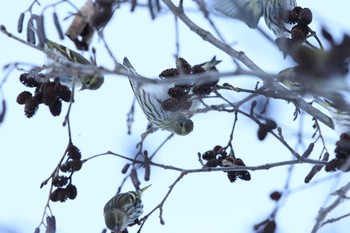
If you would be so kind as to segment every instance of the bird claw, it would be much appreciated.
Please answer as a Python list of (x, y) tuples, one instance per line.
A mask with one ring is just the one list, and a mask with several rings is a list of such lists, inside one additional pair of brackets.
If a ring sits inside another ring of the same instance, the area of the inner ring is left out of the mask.
[[(136, 219), (135, 219), (134, 223), (128, 225), (128, 227), (130, 227), (136, 225), (136, 224), (139, 225), (141, 224), (141, 222), (138, 218)], [(123, 231), (123, 233), (124, 233), (124, 232)]]

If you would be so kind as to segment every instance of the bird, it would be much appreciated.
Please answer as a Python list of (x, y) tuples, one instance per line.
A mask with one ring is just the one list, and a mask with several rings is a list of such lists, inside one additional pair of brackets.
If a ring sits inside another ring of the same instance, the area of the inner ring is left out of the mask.
[(46, 38), (43, 49), (47, 56), (47, 76), (50, 78), (59, 78), (60, 82), (65, 85), (72, 86), (73, 77), (75, 81), (74, 86), (79, 87), (83, 90), (87, 89), (90, 90), (96, 90), (100, 88), (104, 82), (104, 78), (103, 75), (97, 73), (95, 74), (80, 74), (75, 77), (71, 75), (61, 74), (64, 67), (61, 67), (61, 65), (57, 65), (57, 56), (60, 56), (68, 61), (86, 65), (91, 65), (90, 61), (89, 61), (77, 52), (73, 51), (62, 45), (52, 41)]
[(141, 199), (142, 193), (152, 185), (149, 185), (145, 187), (136, 191), (131, 191), (124, 193), (117, 194), (113, 197), (105, 204), (104, 209), (104, 213), (105, 223), (108, 229), (109, 229), (113, 232), (118, 233), (124, 231), (127, 227), (127, 226), (135, 223), (143, 212), (143, 204)]
[(258, 22), (263, 15), (266, 24), (271, 31), (278, 37), (284, 36), (287, 30), (284, 25), (284, 21), (283, 17), (285, 11), (293, 9), (297, 4), (296, 0), (207, 0), (208, 7), (213, 10), (231, 18), (239, 19), (247, 24), (251, 28), (257, 28)]
[(168, 91), (172, 86), (172, 85), (166, 82), (161, 82), (153, 83), (144, 81), (146, 80), (142, 76), (137, 73), (135, 69), (130, 62), (126, 56), (123, 60), (123, 64), (126, 69), (130, 74), (129, 79), (132, 89), (138, 102), (150, 123), (157, 127), (164, 129), (182, 136), (187, 135), (193, 131), (194, 125), (193, 121), (186, 115), (186, 113), (180, 110), (175, 112), (171, 111), (167, 111), (163, 108), (161, 102), (169, 98)]
[[(313, 75), (314, 71), (306, 73), (300, 72), (300, 68), (296, 67), (284, 69), (279, 73), (277, 81), (278, 81), (287, 87), (292, 92), (305, 97), (312, 98), (314, 102), (326, 109), (329, 113), (333, 123), (334, 129), (339, 135), (344, 134), (350, 134), (350, 81), (348, 75), (341, 75), (337, 73), (328, 74), (327, 71), (331, 66), (328, 66), (317, 75)], [(323, 61), (317, 61), (314, 58), (314, 63), (319, 62), (322, 68)], [(327, 76), (322, 76), (322, 73), (327, 73)], [(316, 66), (317, 71), (322, 69)]]

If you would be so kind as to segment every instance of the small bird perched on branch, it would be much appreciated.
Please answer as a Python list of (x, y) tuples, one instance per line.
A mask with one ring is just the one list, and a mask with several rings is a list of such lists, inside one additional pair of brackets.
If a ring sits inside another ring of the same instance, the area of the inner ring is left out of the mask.
[(143, 204), (141, 198), (142, 194), (147, 188), (152, 185), (149, 185), (137, 191), (130, 191), (125, 193), (121, 193), (116, 195), (107, 202), (104, 208), (104, 215), (106, 226), (112, 231), (116, 233), (122, 232), (126, 229), (128, 225), (131, 225), (135, 223), (143, 212)]
[[(88, 65), (92, 65), (88, 60), (78, 53), (72, 50), (71, 50), (64, 46), (47, 39), (46, 38), (44, 46), (44, 50), (48, 52), (47, 54), (47, 61), (49, 68), (47, 68), (47, 76), (53, 75), (57, 72), (59, 74), (61, 69), (58, 64), (57, 67), (49, 67), (54, 66), (58, 62), (53, 59), (49, 56), (56, 55), (61, 56), (69, 61), (81, 64)], [(104, 81), (103, 75), (99, 74), (81, 74), (75, 77), (75, 87), (79, 87), (83, 90), (87, 89), (91, 90), (95, 90), (99, 89), (102, 85)], [(63, 75), (59, 77), (60, 82), (67, 85), (71, 85), (73, 77), (69, 75)]]
[[(180, 84), (176, 82), (176, 78), (173, 78), (174, 82), (173, 83), (165, 82), (150, 82), (137, 73), (135, 69), (131, 64), (129, 60), (125, 57), (123, 61), (123, 65), (130, 74), (129, 78), (132, 88), (137, 100), (150, 123), (155, 126), (183, 136), (191, 133), (194, 127), (193, 121), (188, 117), (187, 113), (189, 108), (193, 108), (196, 106), (193, 102), (189, 94), (192, 86), (189, 83), (182, 83)], [(172, 100), (179, 101), (174, 98), (169, 98), (169, 91), (174, 90), (173, 87), (182, 87), (184, 86), (190, 86), (183, 94), (184, 96), (178, 105), (185, 105), (188, 107), (180, 107), (176, 109), (170, 109), (166, 108), (171, 104)], [(209, 61), (192, 67), (197, 69), (199, 68), (203, 70), (203, 72), (211, 70), (213, 68), (220, 62), (215, 57)], [(166, 100), (171, 100), (165, 103)]]

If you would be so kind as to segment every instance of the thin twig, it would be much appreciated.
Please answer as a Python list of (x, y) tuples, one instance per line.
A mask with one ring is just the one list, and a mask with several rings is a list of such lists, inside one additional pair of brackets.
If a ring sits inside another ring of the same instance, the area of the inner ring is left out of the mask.
[(347, 192), (349, 192), (350, 188), (350, 182), (349, 182), (331, 195), (335, 195), (338, 197), (327, 207), (321, 208), (318, 213), (318, 215), (316, 219), (316, 222), (311, 232), (311, 233), (315, 233), (324, 225), (324, 221), (328, 214), (341, 204), (345, 199)]
[(288, 90), (280, 84), (273, 80), (265, 77), (266, 73), (242, 52), (236, 51), (230, 46), (217, 39), (209, 32), (201, 28), (185, 15), (183, 11), (174, 5), (171, 0), (163, 0), (163, 1), (173, 13), (175, 15), (179, 17), (189, 28), (203, 39), (234, 58), (240, 61), (244, 64), (251, 70), (255, 71), (258, 77), (262, 79), (267, 88), (275, 91), (284, 93), (285, 97), (294, 100), (293, 103), (294, 105), (320, 120), (323, 123), (332, 128), (333, 128), (333, 124), (330, 118), (320, 111), (311, 106), (306, 102), (302, 99), (293, 93)]

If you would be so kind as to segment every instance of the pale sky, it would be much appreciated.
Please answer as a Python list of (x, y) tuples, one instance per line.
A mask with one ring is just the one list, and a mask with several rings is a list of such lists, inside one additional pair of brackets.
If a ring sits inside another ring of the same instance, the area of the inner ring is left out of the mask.
[[(33, 118), (28, 119), (24, 116), (23, 107), (16, 103), (16, 95), (26, 89), (18, 80), (21, 71), (12, 71), (3, 87), (4, 96), (7, 103), (7, 112), (5, 120), (0, 126), (0, 182), (2, 186), (0, 197), (0, 233), (22, 233), (33, 232), (40, 222), (49, 191), (49, 184), (40, 190), (40, 183), (50, 175), (62, 156), (68, 141), (67, 129), (62, 124), (68, 105), (64, 104), (61, 116), (53, 118), (46, 107), (41, 106)], [(251, 172), (252, 180), (248, 182), (240, 180), (230, 184), (225, 173), (213, 172), (187, 175), (177, 185), (164, 205), (164, 226), (159, 223), (158, 210), (148, 219), (143, 228), (142, 233), (153, 232), (253, 232), (252, 226), (268, 217), (276, 205), (269, 197), (271, 192), (283, 189), (288, 175), (288, 167), (280, 167), (264, 171)], [(127, 156), (133, 156), (136, 151), (135, 147), (148, 123), (138, 105), (131, 135), (127, 135), (126, 115), (130, 108), (133, 98), (132, 90), (125, 76), (106, 76), (104, 84), (100, 90), (77, 92), (71, 113), (72, 135), (74, 144), (79, 147), (84, 158), (108, 151), (112, 151)], [(155, 78), (162, 70), (175, 66), (174, 61), (175, 46), (174, 17), (169, 14), (160, 16), (153, 22), (146, 9), (139, 8), (131, 15), (129, 11), (129, 6), (125, 5), (116, 12), (112, 21), (105, 31), (106, 39), (118, 61), (127, 56), (139, 73), (150, 78)], [(120, 172), (126, 161), (109, 155), (94, 159), (84, 164), (82, 170), (73, 175), (73, 182), (78, 188), (78, 198), (61, 203), (49, 203), (57, 222), (57, 233), (79, 232), (98, 233), (105, 227), (102, 211), (105, 203), (115, 194), (124, 177)], [(276, 220), (278, 225), (277, 232), (289, 233), (296, 232), (310, 232), (320, 207), (329, 204), (329, 194), (348, 182), (349, 174), (317, 184), (304, 185), (304, 179), (312, 165), (294, 166), (290, 185), (292, 190), (302, 187), (301, 191), (291, 193), (281, 207)], [(194, 132), (185, 137), (175, 136), (156, 155), (154, 162), (185, 168), (200, 168), (197, 155), (218, 145), (226, 145), (234, 118), (233, 114), (213, 112), (194, 116)], [(290, 59), (282, 60), (282, 54), (256, 31), (250, 29), (243, 23), (235, 20), (217, 19), (216, 23), (228, 42), (237, 50), (242, 50), (261, 68), (270, 72), (277, 72), (292, 65)], [(252, 166), (291, 159), (289, 152), (270, 135), (261, 143), (256, 136), (257, 126), (242, 115), (239, 119), (233, 142), (236, 156), (242, 158), (246, 164)], [(180, 55), (193, 65), (211, 59), (215, 54), (221, 62), (217, 68), (221, 71), (230, 71), (234, 68), (231, 58), (201, 39), (180, 23)], [(311, 8), (315, 17), (311, 27), (317, 31), (324, 25), (340, 40), (343, 33), (350, 33), (348, 22), (348, 2), (338, 7), (328, 1), (298, 1), (300, 6)], [(145, 183), (140, 172), (141, 186), (152, 185), (144, 194), (143, 200), (146, 214), (153, 209), (163, 198), (179, 173), (154, 167), (151, 171), (151, 180)], [(44, 65), (44, 54), (0, 34), (0, 65), (16, 62)], [(291, 146), (297, 145), (296, 134), (302, 118), (292, 121), (294, 107), (281, 101), (273, 101), (270, 114), (282, 128)], [(7, 30), (24, 39), (25, 33), (17, 34), (17, 21), (19, 14), (27, 8), (31, 1), (2, 1), (0, 3), (0, 23), (6, 26)], [(97, 48), (97, 64), (111, 69), (113, 64), (106, 52), (101, 41), (95, 36), (92, 44)], [(170, 133), (158, 131), (145, 140), (144, 148), (152, 153)], [(312, 118), (303, 117), (305, 144), (296, 148), (300, 154), (312, 140)], [(252, 78), (239, 76), (224, 81), (238, 86), (253, 89), (257, 80)], [(344, 220), (324, 227), (319, 232), (343, 232), (350, 227), (350, 221)], [(52, 40), (59, 41), (52, 23), (52, 12), (49, 8), (45, 14), (47, 35)], [(329, 150), (333, 152), (337, 134), (322, 125), (323, 132), (329, 143)], [(189, 14), (193, 20), (206, 30), (212, 30), (201, 14)], [(56, 9), (61, 20), (74, 10), (67, 5), (60, 5)], [(349, 213), (349, 205), (345, 202), (329, 217), (335, 217)], [(327, 174), (322, 170), (315, 178), (314, 182), (333, 174)], [(68, 38), (60, 42), (71, 49), (75, 47)], [(123, 186), (123, 191), (133, 190), (130, 180)], [(238, 100), (242, 95), (227, 93), (229, 99)], [(317, 147), (311, 157), (317, 159), (320, 151)], [(64, 31), (70, 23), (69, 19), (62, 24)], [(265, 22), (261, 20), (259, 25), (266, 31)], [(138, 226), (129, 229), (130, 233), (137, 232)], [(192, 1), (187, 2), (191, 9), (196, 9)], [(83, 4), (83, 0), (73, 2), (79, 7)], [(53, 1), (39, 1), (45, 6)], [(40, 8), (35, 6), (34, 11), (40, 13)], [(2, 71), (0, 81), (7, 73)], [(89, 58), (89, 54), (85, 52), (84, 57)]]

